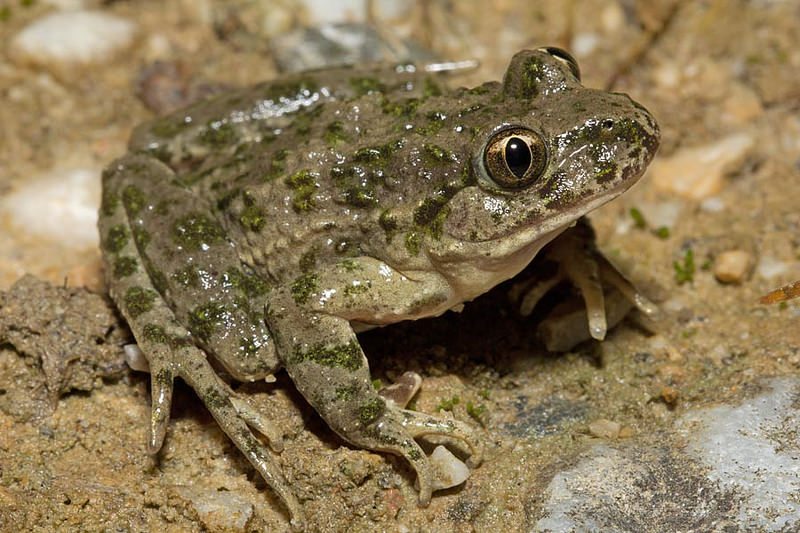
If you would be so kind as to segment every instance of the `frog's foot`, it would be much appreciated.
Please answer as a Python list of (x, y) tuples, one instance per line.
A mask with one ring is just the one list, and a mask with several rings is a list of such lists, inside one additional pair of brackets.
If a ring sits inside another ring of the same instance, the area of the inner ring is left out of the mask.
[[(573, 340), (562, 343), (566, 349), (590, 337), (599, 340), (603, 340), (609, 327), (621, 319), (634, 306), (651, 319), (657, 314), (657, 307), (634, 287), (594, 246), (594, 232), (582, 218), (575, 226), (565, 231), (542, 251), (540, 261), (558, 264), (551, 276), (540, 279), (530, 280), (527, 284), (515, 289), (520, 295), (520, 313), (527, 317), (546, 293), (563, 281), (569, 281), (581, 291), (585, 309), (581, 317), (583, 323), (588, 323), (588, 327), (575, 324), (562, 329), (578, 332)], [(610, 288), (608, 295), (603, 288)], [(585, 335), (577, 330), (586, 330)]]
[(396, 454), (404, 457), (416, 472), (419, 489), (419, 505), (425, 506), (429, 505), (435, 482), (435, 469), (431, 462), (415, 439), (432, 435), (441, 436), (461, 440), (470, 448), (471, 454), (468, 463), (471, 468), (476, 466), (482, 461), (483, 447), (468, 425), (454, 419), (444, 419), (387, 405), (385, 411), (371, 423), (356, 432), (352, 432), (346, 435), (347, 440), (357, 446), (368, 449)]

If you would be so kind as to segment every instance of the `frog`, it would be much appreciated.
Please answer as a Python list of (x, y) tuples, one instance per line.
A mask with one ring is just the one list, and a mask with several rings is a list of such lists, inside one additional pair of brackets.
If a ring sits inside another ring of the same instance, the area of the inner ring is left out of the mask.
[[(218, 424), (285, 505), (294, 529), (307, 527), (303, 508), (275, 459), (284, 447), (282, 430), (229, 383), (271, 380), (282, 369), (311, 407), (341, 439), (353, 447), (402, 456), (416, 473), (419, 505), (428, 505), (433, 493), (433, 468), (418, 440), (432, 437), (463, 446), (474, 469), (482, 461), (483, 441), (470, 423), (448, 416), (407, 409), (403, 400), (375, 389), (357, 333), (366, 329), (441, 315), (470, 301), (523, 270), (547, 244), (567, 267), (559, 271), (579, 288), (586, 303), (590, 334), (600, 340), (607, 330), (603, 304), (603, 281), (608, 280), (644, 310), (648, 302), (608, 263), (596, 259), (580, 233), (583, 217), (636, 183), (657, 151), (660, 135), (654, 116), (627, 95), (582, 86), (578, 62), (563, 49), (546, 47), (514, 54), (502, 79), (469, 88), (448, 89), (434, 70), (413, 64), (346, 66), (304, 72), (225, 92), (139, 126), (131, 134), (127, 153), (104, 169), (98, 224), (109, 292), (149, 364), (151, 388), (148, 452), (157, 454), (166, 436), (175, 378), (180, 378), (194, 390)], [(531, 308), (543, 285), (533, 284), (525, 305)]]

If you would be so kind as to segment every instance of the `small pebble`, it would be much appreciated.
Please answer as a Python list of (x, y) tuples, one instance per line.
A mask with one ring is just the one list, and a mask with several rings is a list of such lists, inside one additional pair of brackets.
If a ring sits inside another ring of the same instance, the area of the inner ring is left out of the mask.
[(703, 200), (716, 195), (723, 189), (725, 175), (743, 160), (755, 143), (754, 135), (747, 133), (738, 133), (706, 145), (680, 149), (669, 157), (656, 159), (649, 170), (654, 186), (661, 191), (673, 193), (692, 200)]
[(128, 344), (123, 347), (126, 362), (132, 370), (142, 372), (150, 372), (149, 362), (144, 354), (136, 344)]
[(58, 12), (38, 18), (20, 31), (12, 40), (12, 47), (22, 58), (37, 64), (64, 63), (89, 63), (107, 60), (116, 52), (130, 45), (133, 40), (135, 29), (134, 23), (120, 17), (97, 11), (79, 10)]
[(178, 486), (177, 490), (180, 496), (193, 506), (200, 520), (209, 531), (243, 532), (247, 530), (247, 525), (254, 512), (253, 505), (245, 500), (234, 491), (224, 491), (185, 486)]
[(620, 436), (621, 426), (619, 423), (605, 419), (598, 419), (588, 424), (588, 430), (592, 436), (609, 440), (618, 438)]
[(752, 255), (742, 250), (729, 250), (718, 255), (715, 259), (713, 267), (713, 273), (716, 279), (722, 283), (739, 283), (747, 278), (751, 270), (753, 263)]
[(666, 386), (662, 388), (660, 395), (662, 399), (666, 404), (670, 405), (674, 405), (678, 401), (680, 394), (678, 390), (670, 386)]
[(451, 453), (448, 449), (443, 446), (437, 446), (429, 457), (430, 463), (434, 470), (432, 485), (434, 491), (441, 490), (454, 487), (459, 485), (468, 479), (470, 472), (468, 467)]

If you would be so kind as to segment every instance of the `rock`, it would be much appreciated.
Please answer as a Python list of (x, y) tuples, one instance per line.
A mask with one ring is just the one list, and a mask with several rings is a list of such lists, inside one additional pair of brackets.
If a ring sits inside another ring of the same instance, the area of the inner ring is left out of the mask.
[(99, 171), (90, 169), (72, 169), (54, 172), (41, 178), (28, 180), (18, 189), (8, 194), (0, 200), (0, 214), (9, 214), (14, 231), (46, 237), (65, 245), (78, 249), (99, 246), (99, 240), (96, 226), (97, 222), (97, 211), (100, 201), (100, 188)]
[(209, 531), (241, 532), (246, 530), (247, 524), (253, 514), (253, 505), (242, 498), (234, 491), (222, 491), (214, 489), (185, 486), (179, 486), (175, 488), (179, 495), (193, 506), (199, 518)]
[(457, 486), (467, 480), (470, 473), (468, 467), (451, 453), (448, 449), (440, 445), (435, 448), (429, 459), (434, 470), (432, 485), (434, 491), (441, 490)]
[(749, 133), (737, 133), (706, 145), (680, 149), (670, 157), (656, 159), (651, 166), (649, 172), (652, 177), (652, 182), (657, 189), (676, 194), (682, 197), (694, 200), (703, 200), (719, 193), (723, 188), (725, 174), (741, 162), (755, 144), (755, 137)]
[(748, 253), (742, 250), (728, 250), (718, 255), (714, 261), (713, 270), (713, 274), (718, 281), (724, 283), (739, 283), (746, 279), (750, 272), (753, 264), (752, 256)]
[(19, 58), (40, 65), (59, 63), (66, 64), (99, 62), (110, 59), (114, 53), (129, 46), (133, 40), (135, 29), (134, 23), (120, 17), (97, 11), (78, 10), (74, 11), (57, 12), (37, 19), (20, 31), (11, 41), (12, 48)]
[(592, 422), (588, 425), (588, 430), (592, 436), (605, 439), (615, 439), (619, 437), (621, 426), (619, 423), (605, 419), (599, 419)]

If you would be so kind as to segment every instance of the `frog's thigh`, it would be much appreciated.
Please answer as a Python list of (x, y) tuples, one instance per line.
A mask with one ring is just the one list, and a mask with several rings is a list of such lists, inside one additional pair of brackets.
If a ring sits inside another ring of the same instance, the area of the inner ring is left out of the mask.
[(253, 380), (262, 378), (276, 369), (277, 361), (272, 341), (263, 322), (264, 299), (268, 289), (266, 282), (242, 265), (223, 228), (213, 216), (213, 210), (194, 194), (176, 182), (174, 172), (160, 161), (144, 156), (131, 156), (118, 162), (116, 180), (124, 208), (128, 216), (139, 256), (154, 285), (173, 311), (178, 321), (186, 326), (201, 343), (203, 348), (212, 353), (237, 380)]

